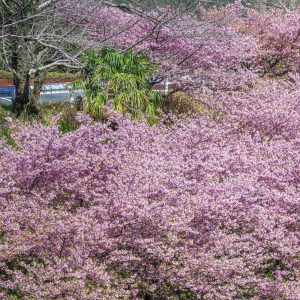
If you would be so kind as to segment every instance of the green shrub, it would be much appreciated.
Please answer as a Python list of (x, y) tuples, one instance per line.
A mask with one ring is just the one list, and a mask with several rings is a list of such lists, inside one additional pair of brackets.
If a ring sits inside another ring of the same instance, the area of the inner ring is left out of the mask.
[(14, 139), (12, 137), (11, 132), (8, 126), (2, 126), (4, 125), (0, 126), (0, 139), (3, 139), (6, 145), (13, 146), (11, 147), (16, 147), (16, 145)]
[(166, 97), (161, 106), (162, 110), (167, 113), (171, 113), (179, 115), (182, 114), (197, 114), (201, 115), (205, 113), (206, 111), (205, 107), (184, 92), (176, 92)]
[[(71, 80), (75, 80), (78, 76), (75, 74), (69, 72), (57, 71), (53, 71), (49, 72), (46, 72), (45, 77), (45, 79), (51, 80), (52, 79), (67, 80), (67, 79)], [(0, 69), (0, 78), (3, 79), (12, 79), (13, 77), (13, 73), (9, 71), (2, 69)]]
[(12, 137), (10, 127), (9, 129), (8, 123), (6, 119), (7, 117), (11, 117), (11, 111), (9, 106), (1, 106), (0, 104), (0, 139), (2, 139), (6, 145), (10, 146), (15, 147), (16, 145)]
[(0, 78), (3, 79), (11, 79), (13, 77), (12, 72), (6, 70), (0, 69)]
[(151, 90), (151, 85), (147, 80), (155, 71), (156, 65), (148, 59), (147, 55), (130, 51), (123, 53), (113, 50), (105, 49), (98, 53), (88, 52), (85, 57), (86, 65), (82, 73), (81, 79), (74, 82), (74, 87), (78, 87), (83, 89), (88, 100), (86, 110), (93, 115), (101, 114), (102, 106), (112, 99), (112, 108), (124, 113), (129, 113), (134, 117), (145, 115), (149, 117), (155, 116), (157, 107), (161, 100), (161, 97), (159, 93)]
[(54, 79), (58, 79), (65, 80), (67, 79), (74, 80), (78, 77), (75, 74), (67, 72), (55, 71), (51, 71), (53, 72), (47, 72), (45, 76), (45, 79), (49, 79), (47, 80)]
[(58, 122), (58, 126), (59, 130), (63, 133), (74, 131), (79, 127), (78, 123), (76, 121), (76, 114), (77, 112), (75, 108), (71, 105), (65, 105), (65, 106), (61, 114), (60, 118)]

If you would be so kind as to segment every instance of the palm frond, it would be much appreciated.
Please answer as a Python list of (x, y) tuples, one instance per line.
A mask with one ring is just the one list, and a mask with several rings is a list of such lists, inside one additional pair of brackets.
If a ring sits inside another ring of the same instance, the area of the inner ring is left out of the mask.
[(156, 64), (150, 61), (146, 54), (129, 51), (123, 53), (110, 49), (104, 49), (98, 53), (90, 52), (86, 53), (85, 62), (86, 60), (86, 67), (82, 74), (82, 79), (76, 82), (76, 86), (83, 89), (93, 110), (104, 105), (110, 96), (112, 97), (112, 108), (124, 113), (129, 112), (133, 117), (137, 117), (139, 111), (145, 113), (150, 116), (156, 115), (156, 108), (160, 101), (161, 95), (151, 90), (151, 87), (147, 79), (155, 72)]

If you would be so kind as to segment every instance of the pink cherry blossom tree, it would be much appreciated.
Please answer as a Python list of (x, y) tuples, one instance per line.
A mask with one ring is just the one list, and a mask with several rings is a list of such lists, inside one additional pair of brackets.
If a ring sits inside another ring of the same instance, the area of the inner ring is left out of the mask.
[[(107, 124), (97, 123), (80, 114), (76, 120), (82, 124), (78, 131), (61, 134), (55, 124), (47, 127), (37, 124), (25, 126), (14, 124), (16, 148), (9, 148), (1, 142), (0, 179), (0, 293), (4, 300), (15, 294), (20, 298), (31, 299), (141, 299), (149, 297), (183, 299), (282, 299), (293, 300), (298, 298), (300, 290), (299, 269), (300, 240), (299, 233), (299, 132), (294, 125), (294, 133), (286, 139), (285, 133), (278, 132), (269, 142), (261, 138), (259, 127), (241, 127), (238, 119), (232, 118), (222, 123), (203, 117), (180, 119), (170, 116), (159, 124), (150, 127), (144, 122), (131, 120), (110, 111)], [(263, 118), (259, 110), (257, 117)], [(108, 122), (114, 122), (114, 129)]]

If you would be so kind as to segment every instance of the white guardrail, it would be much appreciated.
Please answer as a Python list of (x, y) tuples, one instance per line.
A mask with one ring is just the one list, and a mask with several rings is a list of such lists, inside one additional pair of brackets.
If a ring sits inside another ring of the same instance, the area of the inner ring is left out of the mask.
[(5, 97), (0, 97), (0, 104), (5, 105), (10, 105), (12, 101), (12, 99)]
[[(40, 101), (43, 102), (47, 102), (70, 101), (74, 101), (77, 96), (82, 96), (83, 94), (82, 90), (76, 89), (78, 90), (73, 90), (68, 87), (70, 83), (66, 83), (62, 84), (45, 84), (42, 89), (40, 95)], [(1, 96), (1, 86), (0, 88), (0, 102), (3, 103), (3, 102), (7, 104), (11, 103), (14, 97), (14, 91), (10, 88), (12, 87), (2, 87), (3, 93), (7, 95)], [(31, 85), (31, 91), (33, 87)]]
[[(75, 101), (76, 97), (84, 95), (82, 90), (79, 89), (73, 90), (69, 88), (70, 83), (56, 83), (52, 84), (46, 84), (44, 85), (40, 94), (40, 102), (52, 102), (67, 101), (71, 102)], [(13, 87), (8, 87), (4, 87), (0, 87), (0, 103), (9, 104), (11, 103), (13, 98), (14, 98), (14, 94)], [(153, 88), (158, 92), (164, 93), (166, 96), (171, 90), (170, 86), (172, 83), (166, 80), (160, 83), (154, 84)], [(1, 88), (3, 91), (2, 95), (5, 94), (5, 96), (1, 96)], [(9, 97), (8, 94), (10, 93), (12, 94)], [(31, 90), (34, 88), (31, 86)]]

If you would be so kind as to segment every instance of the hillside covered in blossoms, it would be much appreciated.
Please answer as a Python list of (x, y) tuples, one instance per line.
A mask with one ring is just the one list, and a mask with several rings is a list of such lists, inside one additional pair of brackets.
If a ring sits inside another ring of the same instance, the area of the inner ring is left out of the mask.
[[(216, 5), (203, 1), (97, 1), (91, 0), (21, 1), (0, 3), (2, 23), (0, 54), (3, 69), (13, 74), (16, 96), (11, 106), (0, 106), (0, 299), (9, 300), (64, 300), (300, 300), (300, 11), (296, 1), (216, 1)], [(70, 71), (76, 79), (71, 88), (83, 90), (83, 96), (70, 103), (39, 103), (38, 98), (46, 71)], [(173, 89), (157, 92), (151, 87), (158, 77), (162, 83), (171, 81)]]

